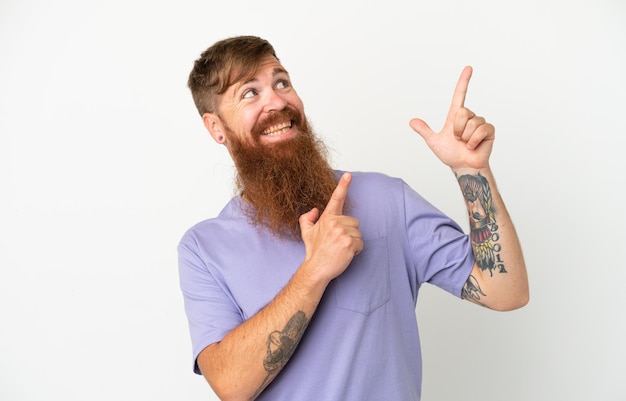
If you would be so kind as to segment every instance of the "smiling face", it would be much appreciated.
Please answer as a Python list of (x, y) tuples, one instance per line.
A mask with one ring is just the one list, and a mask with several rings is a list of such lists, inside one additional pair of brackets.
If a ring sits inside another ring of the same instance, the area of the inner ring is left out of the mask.
[(253, 145), (259, 145), (263, 146), (284, 141), (295, 136), (304, 124), (304, 108), (301, 100), (292, 86), (287, 72), (277, 59), (272, 56), (266, 56), (259, 65), (254, 76), (241, 82), (231, 85), (220, 97), (216, 113), (204, 113), (203, 118), (206, 127), (217, 142), (225, 144), (232, 155), (232, 142), (237, 141)]
[(231, 38), (218, 42), (205, 51), (195, 63), (188, 82), (197, 108), (206, 127), (215, 141), (226, 146), (237, 168), (236, 186), (245, 201), (244, 212), (252, 224), (265, 227), (278, 236), (300, 239), (298, 217), (314, 208), (323, 211), (337, 184), (335, 174), (327, 159), (327, 150), (324, 144), (313, 132), (304, 113), (303, 103), (292, 86), (288, 73), (278, 60), (271, 45), (261, 38), (244, 36)]

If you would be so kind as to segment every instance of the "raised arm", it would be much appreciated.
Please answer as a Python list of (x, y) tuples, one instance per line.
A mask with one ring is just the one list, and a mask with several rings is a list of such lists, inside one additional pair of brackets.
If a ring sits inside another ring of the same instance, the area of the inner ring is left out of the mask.
[(205, 348), (198, 356), (198, 367), (221, 400), (253, 400), (272, 381), (292, 356), (329, 282), (344, 271), (354, 256), (362, 250), (363, 246), (357, 220), (343, 214), (343, 208), (352, 176), (347, 172), (340, 180), (325, 210), (321, 215), (316, 208), (300, 217), (301, 234), (306, 248), (305, 260), (288, 283), (266, 307), (227, 334), (222, 340)]
[(455, 88), (450, 108), (442, 130), (436, 134), (422, 119), (411, 119), (410, 126), (420, 134), (437, 157), (452, 169), (457, 179), (468, 209), (468, 214), (473, 251), (476, 262), (470, 275), (462, 290), (462, 297), (472, 302), (497, 310), (511, 310), (524, 306), (528, 301), (529, 295), (527, 274), (522, 251), (514, 226), (498, 190), (489, 163), (495, 135), (495, 128), (484, 119), (465, 107), (465, 100), (472, 72), (472, 67), (465, 67)]

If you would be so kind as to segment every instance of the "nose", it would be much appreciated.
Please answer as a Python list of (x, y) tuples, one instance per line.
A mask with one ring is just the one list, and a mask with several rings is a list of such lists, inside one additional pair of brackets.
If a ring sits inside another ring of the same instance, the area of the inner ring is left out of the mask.
[(284, 98), (278, 93), (274, 90), (267, 91), (267, 97), (266, 102), (264, 107), (264, 111), (269, 112), (274, 111), (278, 111), (282, 110), (286, 107), (288, 103), (285, 98)]

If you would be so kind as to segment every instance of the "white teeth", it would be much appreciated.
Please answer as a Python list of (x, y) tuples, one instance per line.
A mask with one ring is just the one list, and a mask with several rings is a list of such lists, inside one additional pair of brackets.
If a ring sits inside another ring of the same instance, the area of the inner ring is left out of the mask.
[(263, 135), (272, 136), (278, 136), (283, 134), (288, 131), (291, 127), (291, 122), (283, 122), (285, 123), (278, 124), (271, 127), (270, 127), (262, 132)]

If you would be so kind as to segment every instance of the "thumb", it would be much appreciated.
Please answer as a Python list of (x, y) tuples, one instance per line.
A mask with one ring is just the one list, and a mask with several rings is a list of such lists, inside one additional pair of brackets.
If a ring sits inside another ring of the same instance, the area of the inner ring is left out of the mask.
[(314, 225), (317, 221), (319, 217), (319, 210), (316, 208), (312, 208), (309, 212), (305, 213), (300, 216), (299, 221), (301, 232), (310, 228), (314, 226)]
[(418, 118), (415, 118), (410, 120), (409, 124), (411, 128), (421, 136), (427, 143), (432, 136), (436, 135), (434, 131), (429, 127), (427, 123), (422, 120)]

